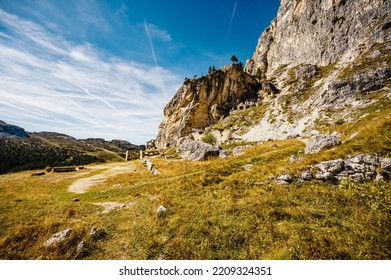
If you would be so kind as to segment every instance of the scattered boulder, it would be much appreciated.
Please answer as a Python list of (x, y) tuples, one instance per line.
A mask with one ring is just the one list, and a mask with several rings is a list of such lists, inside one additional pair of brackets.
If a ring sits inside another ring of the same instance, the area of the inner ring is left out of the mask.
[(45, 241), (44, 245), (45, 247), (49, 247), (53, 245), (54, 244), (64, 241), (69, 233), (71, 232), (71, 228), (70, 230), (69, 228), (62, 231), (58, 232), (54, 234), (46, 241)]
[(391, 178), (391, 158), (381, 158), (365, 154), (359, 154), (359, 155), (348, 157), (345, 159), (341, 159), (326, 161), (315, 165), (316, 172), (315, 178), (319, 180), (330, 180), (339, 179), (337, 180), (349, 179), (357, 182), (361, 182), (367, 180), (387, 180)]
[(83, 240), (84, 241), (80, 241), (77, 246), (76, 251), (78, 252), (86, 248), (87, 247), (87, 243)]
[(277, 181), (278, 183), (283, 184), (289, 184), (293, 182), (293, 178), (288, 174), (284, 174), (279, 176), (278, 175)]
[(148, 171), (152, 171), (154, 167), (154, 165), (151, 161), (147, 160), (145, 162), (146, 166), (147, 164), (147, 169)]
[(167, 210), (164, 206), (160, 205), (157, 210), (157, 212), (156, 212), (158, 216), (161, 216), (165, 214)]
[(324, 149), (330, 147), (337, 145), (340, 145), (340, 141), (335, 133), (331, 134), (321, 134), (313, 136), (307, 141), (305, 149), (305, 154), (311, 154), (319, 152)]
[(334, 175), (336, 174), (343, 169), (344, 165), (344, 161), (341, 159), (336, 159), (338, 160), (334, 160), (326, 161), (316, 165), (316, 167), (322, 171), (322, 172), (326, 173), (326, 172), (330, 173)]
[(246, 165), (242, 168), (246, 171), (250, 169), (255, 165), (252, 164), (248, 164)]
[(181, 155), (184, 159), (196, 161), (208, 159), (206, 158), (214, 156), (219, 156), (220, 149), (217, 146), (213, 146), (209, 144), (196, 141), (189, 139), (184, 139), (178, 146), (177, 148)]
[(159, 170), (155, 168), (153, 168), (150, 174), (153, 175), (160, 175), (161, 174)]
[(75, 198), (74, 197), (73, 202), (79, 202), (81, 200), (79, 198)]
[(298, 157), (295, 155), (291, 155), (290, 160), (291, 163), (298, 161), (302, 161), (304, 159), (302, 157)]

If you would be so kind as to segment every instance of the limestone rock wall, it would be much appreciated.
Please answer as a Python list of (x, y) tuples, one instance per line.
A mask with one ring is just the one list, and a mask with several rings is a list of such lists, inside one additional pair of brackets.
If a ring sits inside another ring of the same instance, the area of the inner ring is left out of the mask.
[(371, 45), (391, 40), (391, 0), (281, 0), (281, 4), (276, 18), (264, 32), (260, 38), (253, 57), (247, 61), (245, 69), (249, 74), (260, 76), (269, 76), (276, 70), (283, 65), (295, 66), (301, 64), (328, 65), (345, 56), (351, 59), (359, 55), (362, 49)]
[(164, 148), (170, 146), (175, 146), (180, 138), (189, 135), (193, 129), (200, 129), (217, 123), (222, 117), (227, 116), (232, 108), (238, 105), (241, 101), (252, 99), (256, 100), (258, 97), (258, 91), (261, 86), (254, 77), (243, 71), (241, 65), (232, 65), (216, 71), (208, 75), (192, 80), (186, 80), (174, 97), (164, 109), (164, 119), (160, 126), (156, 142), (158, 148)]

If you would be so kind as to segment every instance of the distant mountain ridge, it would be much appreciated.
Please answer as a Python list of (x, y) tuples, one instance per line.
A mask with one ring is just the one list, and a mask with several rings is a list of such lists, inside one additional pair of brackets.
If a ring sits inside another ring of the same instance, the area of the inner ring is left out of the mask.
[(13, 137), (28, 138), (30, 137), (28, 133), (22, 128), (18, 126), (14, 125), (8, 124), (5, 122), (0, 120), (0, 139), (4, 138)]
[(0, 121), (0, 174), (10, 172), (37, 169), (41, 169), (50, 166), (83, 165), (98, 162), (115, 161), (124, 159), (126, 151), (130, 151), (134, 158), (137, 155), (139, 150), (145, 149), (145, 146), (134, 145), (124, 140), (115, 140), (107, 141), (101, 138), (77, 139), (71, 136), (64, 134), (52, 132), (26, 132), (23, 128)]

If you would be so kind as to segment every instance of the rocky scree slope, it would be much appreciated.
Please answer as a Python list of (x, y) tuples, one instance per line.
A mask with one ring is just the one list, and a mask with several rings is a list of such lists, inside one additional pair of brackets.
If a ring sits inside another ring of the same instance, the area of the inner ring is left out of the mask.
[[(164, 110), (165, 117), (159, 129), (157, 140), (159, 148), (176, 145), (179, 139), (190, 135), (193, 130), (215, 125), (221, 130), (230, 130), (229, 139), (253, 142), (271, 139), (284, 139), (300, 136), (311, 136), (316, 131), (329, 132), (330, 124), (354, 121), (370, 107), (383, 106), (384, 111), (391, 99), (391, 0), (313, 0), (282, 0), (277, 17), (263, 33), (260, 38), (253, 57), (248, 59), (243, 73), (236, 67), (226, 67), (209, 75), (193, 80), (187, 80)], [(251, 112), (246, 115), (232, 111), (239, 102), (256, 100), (258, 106), (257, 113)]]

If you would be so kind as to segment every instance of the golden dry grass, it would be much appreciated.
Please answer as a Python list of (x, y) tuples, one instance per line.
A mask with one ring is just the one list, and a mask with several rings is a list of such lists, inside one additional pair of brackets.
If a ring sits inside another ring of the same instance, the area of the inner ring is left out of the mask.
[[(300, 140), (272, 141), (252, 146), (243, 156), (197, 162), (179, 160), (151, 159), (162, 174), (153, 177), (139, 161), (134, 161), (137, 171), (114, 176), (83, 194), (67, 193), (67, 187), (79, 176), (89, 176), (100, 172), (78, 171), (81, 173), (51, 174), (40, 177), (32, 177), (28, 171), (0, 176), (0, 259), (243, 259), (389, 259), (391, 255), (391, 182), (369, 182), (360, 184), (347, 181), (336, 185), (319, 181), (278, 185), (275, 178), (284, 173), (298, 175), (309, 166), (321, 161), (365, 152), (390, 157), (390, 106), (385, 104), (381, 111), (376, 108), (368, 108), (367, 116), (350, 123), (339, 123), (330, 128), (343, 132), (342, 141), (358, 130), (358, 135), (340, 146), (314, 155), (303, 155), (304, 144)], [(73, 229), (65, 241), (46, 249), (43, 244), (51, 235), (67, 228)], [(110, 201), (124, 203), (135, 202), (130, 207), (103, 214), (103, 208), (93, 203)], [(91, 227), (103, 229), (107, 234), (104, 238), (97, 239), (90, 235)], [(293, 153), (303, 157), (303, 161), (290, 163), (289, 158)], [(160, 216), (155, 213), (159, 205), (164, 205), (168, 211)], [(82, 240), (87, 244), (84, 249), (78, 251), (77, 246)], [(246, 172), (243, 167), (250, 163), (255, 166)], [(76, 196), (80, 201), (74, 202)]]

